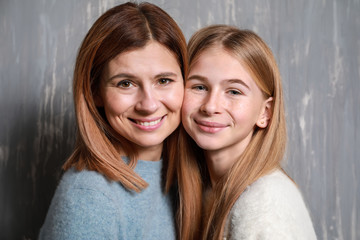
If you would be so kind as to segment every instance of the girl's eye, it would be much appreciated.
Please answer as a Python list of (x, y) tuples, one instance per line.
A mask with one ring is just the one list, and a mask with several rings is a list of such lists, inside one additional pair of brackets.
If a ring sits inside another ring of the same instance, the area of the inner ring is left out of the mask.
[(242, 95), (242, 92), (237, 90), (229, 90), (229, 92), (228, 90), (229, 94), (234, 95)]
[(193, 86), (192, 89), (199, 91), (206, 91), (207, 90), (205, 86), (201, 85), (195, 85), (197, 86)]
[(169, 82), (173, 82), (173, 80), (166, 78), (163, 78), (159, 79), (158, 83), (161, 85), (165, 85), (171, 83)]
[(132, 85), (131, 81), (127, 80), (123, 80), (121, 81), (116, 85), (119, 87), (124, 88), (128, 88), (132, 86), (133, 84)]

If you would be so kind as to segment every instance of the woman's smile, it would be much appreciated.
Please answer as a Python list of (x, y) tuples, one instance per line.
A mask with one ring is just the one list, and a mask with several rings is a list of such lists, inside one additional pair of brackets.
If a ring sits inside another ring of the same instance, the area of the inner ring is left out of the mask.
[(166, 117), (166, 115), (164, 115), (164, 116), (156, 118), (148, 119), (133, 119), (129, 118), (133, 123), (135, 126), (142, 130), (147, 131), (153, 131), (159, 128), (160, 128)]
[(158, 148), (161, 153), (163, 141), (178, 127), (180, 120), (180, 114), (184, 91), (182, 74), (178, 63), (175, 57), (167, 48), (156, 42), (150, 42), (145, 47), (131, 51), (128, 51), (120, 54), (110, 61), (104, 73), (101, 90), (101, 100), (98, 105), (104, 108), (107, 119), (109, 123), (115, 131), (128, 140), (143, 149), (149, 149)]

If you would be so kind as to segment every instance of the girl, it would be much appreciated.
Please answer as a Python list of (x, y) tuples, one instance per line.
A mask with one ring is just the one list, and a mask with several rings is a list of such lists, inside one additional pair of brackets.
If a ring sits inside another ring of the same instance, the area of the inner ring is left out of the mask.
[(189, 149), (182, 156), (178, 170), (180, 199), (179, 222), (183, 239), (316, 239), (310, 218), (298, 188), (279, 165), (285, 152), (286, 133), (282, 89), (279, 71), (270, 49), (255, 33), (228, 26), (217, 25), (204, 28), (193, 35), (188, 44), (190, 67), (185, 86), (185, 93), (182, 111), (183, 127), (195, 142), (197, 146), (183, 133), (182, 149)]
[(174, 239), (176, 235), (172, 205), (169, 194), (164, 194), (164, 184), (162, 174), (167, 175), (166, 192), (170, 189), (171, 176), (167, 170), (171, 167), (176, 146), (176, 130), (180, 122), (180, 113), (184, 88), (183, 79), (187, 70), (186, 41), (181, 31), (173, 19), (157, 6), (147, 3), (138, 4), (126, 3), (108, 10), (96, 21), (87, 34), (80, 48), (76, 62), (73, 87), (75, 107), (78, 128), (76, 145), (73, 153), (64, 166), (65, 172), (55, 194), (39, 237), (41, 239)]

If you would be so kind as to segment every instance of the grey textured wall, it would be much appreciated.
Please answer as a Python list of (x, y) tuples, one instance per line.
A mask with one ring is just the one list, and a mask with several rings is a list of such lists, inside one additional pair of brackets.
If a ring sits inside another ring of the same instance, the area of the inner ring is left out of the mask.
[[(274, 0), (237, 1), (233, 0), (166, 0), (153, 1), (173, 16), (182, 28), (187, 38), (200, 27), (215, 23), (225, 23), (254, 30), (270, 45), (278, 61), (284, 83), (289, 135), (286, 168), (301, 188), (312, 217), (319, 239), (360, 240), (360, 110), (360, 0), (292, 0), (288, 1)], [(78, 1), (64, 0), (60, 1), (50, 0), (0, 0), (0, 124), (1, 128), (0, 143), (0, 239), (35, 239), (42, 223), (61, 172), (61, 166), (72, 149), (75, 131), (71, 84), (75, 56), (81, 41), (92, 24), (105, 10), (124, 1), (86, 0)]]

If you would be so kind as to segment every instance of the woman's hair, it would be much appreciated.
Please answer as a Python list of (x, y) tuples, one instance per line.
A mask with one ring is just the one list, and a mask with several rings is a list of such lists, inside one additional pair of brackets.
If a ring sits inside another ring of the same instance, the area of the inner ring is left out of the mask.
[[(79, 50), (74, 71), (73, 86), (74, 103), (77, 122), (77, 140), (73, 153), (64, 165), (64, 170), (74, 167), (79, 170), (86, 169), (97, 171), (112, 180), (121, 182), (129, 190), (140, 191), (148, 185), (142, 178), (133, 171), (137, 161), (137, 154), (132, 143), (121, 136), (110, 126), (105, 117), (103, 108), (96, 106), (94, 99), (99, 96), (100, 81), (104, 70), (108, 63), (119, 54), (125, 52), (143, 48), (151, 41), (155, 41), (161, 44), (173, 53), (178, 62), (184, 79), (187, 72), (187, 56), (186, 41), (180, 29), (176, 23), (165, 11), (150, 3), (143, 3), (139, 4), (129, 2), (110, 9), (101, 16), (93, 25), (85, 37)], [(163, 157), (169, 161), (173, 161), (174, 152), (176, 149), (178, 129), (164, 142)], [(129, 165), (122, 161), (119, 152), (120, 147), (130, 159)], [(167, 163), (169, 167), (173, 166), (173, 162)]]
[[(274, 170), (280, 168), (280, 163), (284, 154), (286, 143), (286, 130), (281, 79), (275, 59), (270, 49), (260, 37), (251, 31), (223, 25), (213, 25), (200, 30), (192, 36), (188, 44), (190, 68), (203, 52), (214, 47), (220, 47), (229, 54), (237, 58), (250, 74), (266, 98), (272, 97), (271, 116), (267, 128), (254, 127), (253, 135), (250, 142), (241, 156), (230, 169), (212, 188), (214, 193), (209, 212), (205, 219), (202, 207), (202, 193), (209, 183), (209, 179), (203, 152), (198, 147), (192, 146), (188, 135), (181, 128), (181, 135), (180, 144), (184, 146), (177, 172), (179, 184), (180, 204), (178, 219), (183, 239), (194, 239), (198, 238), (209, 239), (222, 239), (226, 219), (233, 205), (246, 188), (256, 180)], [(203, 216), (202, 220), (197, 216)], [(197, 230), (201, 228), (201, 233)]]

